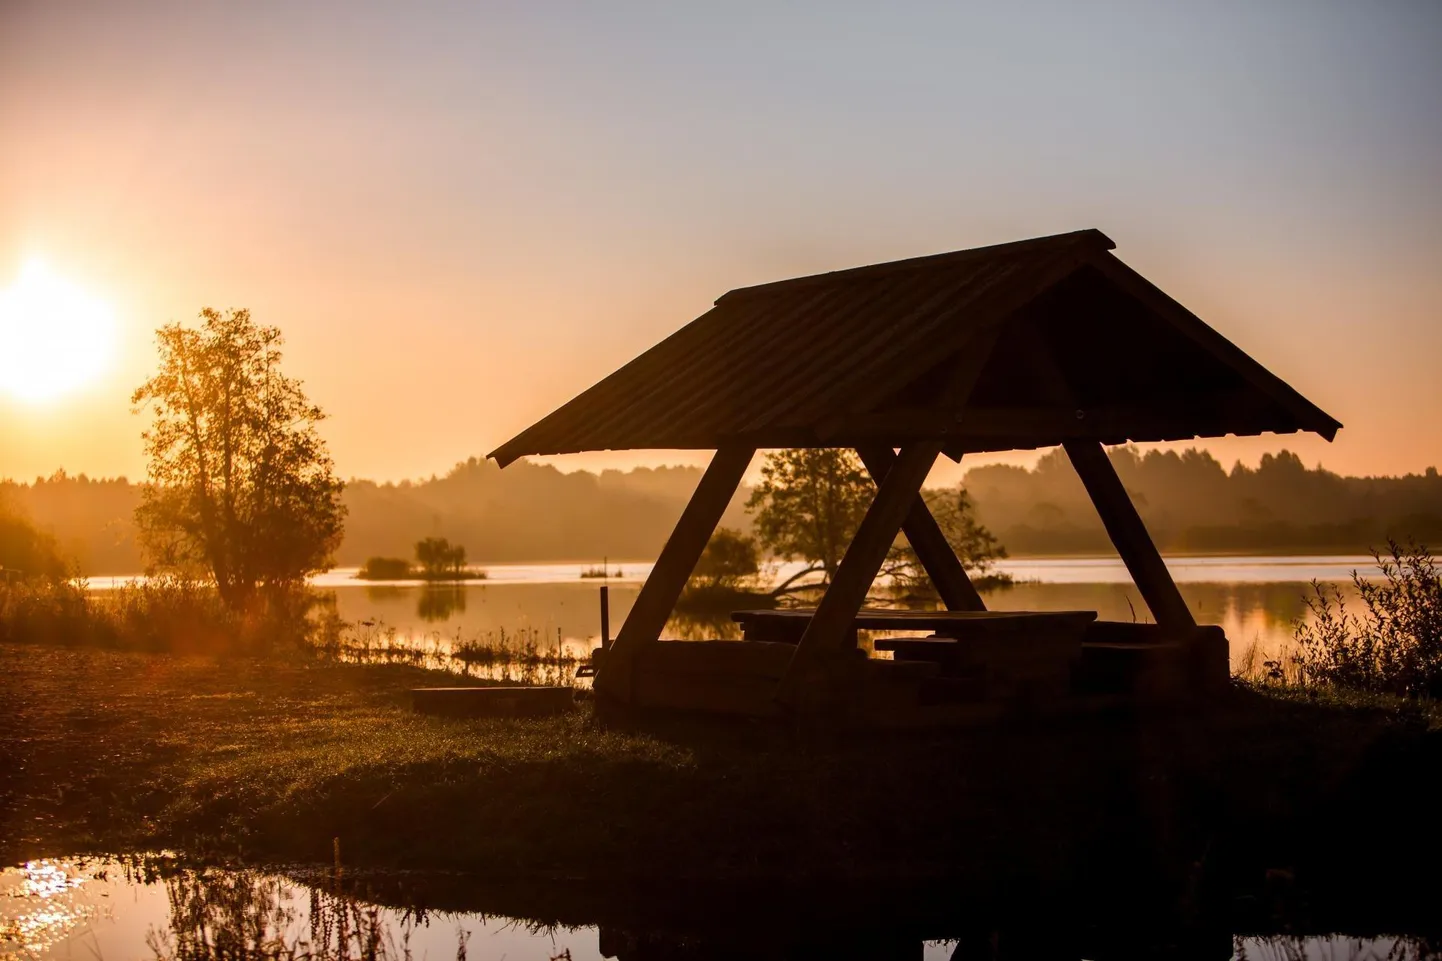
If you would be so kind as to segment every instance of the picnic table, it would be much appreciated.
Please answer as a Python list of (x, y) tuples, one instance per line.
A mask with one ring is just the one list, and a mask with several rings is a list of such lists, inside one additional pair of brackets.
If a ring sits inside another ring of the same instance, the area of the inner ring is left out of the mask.
[[(1075, 636), (1077, 641), (1097, 616), (1096, 611), (1037, 612), (892, 610), (872, 608), (859, 611), (853, 622), (852, 637), (860, 630), (877, 632), (896, 631), (914, 632), (929, 631), (938, 641), (981, 641), (1006, 638), (1037, 638), (1061, 635)], [(798, 644), (815, 610), (810, 607), (766, 610), (742, 610), (731, 613), (732, 619), (742, 626), (744, 639)], [(905, 639), (877, 639), (876, 650), (896, 650), (891, 641), (927, 639), (909, 638)]]
[[(1082, 653), (1082, 639), (1098, 615), (1093, 611), (1033, 612), (981, 611), (977, 612), (861, 609), (854, 620), (851, 632), (853, 650), (858, 647), (857, 632), (906, 632), (913, 636), (876, 636), (871, 643), (876, 652), (889, 652), (896, 670), (924, 668), (932, 672), (920, 695), (925, 701), (968, 703), (1005, 703), (1058, 704), (1069, 694)], [(744, 640), (798, 644), (815, 610), (807, 609), (736, 611), (731, 617), (743, 626)]]

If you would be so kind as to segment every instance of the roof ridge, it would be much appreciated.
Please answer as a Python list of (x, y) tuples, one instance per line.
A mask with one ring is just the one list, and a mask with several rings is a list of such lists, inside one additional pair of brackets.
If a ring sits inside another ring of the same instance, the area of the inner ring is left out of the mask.
[(960, 262), (988, 257), (1027, 253), (1054, 247), (1063, 247), (1086, 242), (1108, 251), (1115, 249), (1116, 243), (1096, 227), (1079, 230), (1016, 241), (835, 270), (732, 289), (716, 299), (715, 304), (772, 295), (802, 287), (870, 278), (906, 270), (935, 266), (953, 261)]

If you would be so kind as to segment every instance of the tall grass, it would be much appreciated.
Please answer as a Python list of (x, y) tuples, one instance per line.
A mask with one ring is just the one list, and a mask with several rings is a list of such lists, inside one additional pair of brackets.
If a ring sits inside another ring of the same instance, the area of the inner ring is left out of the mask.
[(308, 616), (315, 598), (305, 590), (269, 595), (244, 613), (226, 608), (214, 587), (198, 580), (167, 575), (131, 583), (109, 591), (91, 592), (84, 581), (44, 578), (0, 583), (0, 641), (172, 653), (226, 653), (256, 655), (295, 650), (307, 644), (318, 625)]
[(1360, 611), (1349, 610), (1338, 587), (1313, 582), (1313, 594), (1307, 600), (1310, 617), (1295, 628), (1296, 651), (1291, 657), (1304, 682), (1410, 698), (1442, 698), (1442, 580), (1435, 560), (1425, 546), (1389, 541), (1387, 553), (1373, 552), (1380, 578), (1370, 581), (1354, 571), (1352, 577), (1361, 602)]
[(91, 591), (83, 581), (58, 579), (0, 582), (0, 642), (160, 653), (326, 659), (350, 663), (403, 664), (510, 683), (574, 685), (576, 668), (590, 655), (585, 648), (535, 627), (444, 637), (436, 632), (418, 638), (401, 634), (397, 629), (377, 620), (345, 621), (338, 615), (332, 594), (305, 589), (269, 596), (246, 613), (226, 608), (214, 587), (200, 581), (163, 575), (105, 591)]
[(337, 621), (325, 630), (318, 631), (310, 646), (321, 657), (348, 663), (400, 664), (450, 672), (507, 683), (575, 686), (577, 669), (590, 654), (556, 633), (528, 626), (510, 632), (503, 628), (466, 634), (459, 629), (450, 637), (434, 632), (418, 637), (406, 635), (383, 621), (369, 619), (357, 622)]

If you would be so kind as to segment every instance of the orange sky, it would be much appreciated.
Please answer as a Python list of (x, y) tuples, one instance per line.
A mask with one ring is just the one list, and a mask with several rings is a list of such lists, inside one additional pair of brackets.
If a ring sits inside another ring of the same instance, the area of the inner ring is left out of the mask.
[[(489, 449), (705, 309), (722, 290), (780, 277), (1096, 225), (1116, 239), (1120, 256), (1346, 424), (1335, 444), (1287, 436), (1208, 443), (1224, 462), (1286, 447), (1348, 474), (1417, 471), (1441, 462), (1442, 254), (1441, 12), (1431, 4), (1383, 3), (1364, 12), (1323, 3), (1163, 15), (1136, 3), (1074, 21), (1069, 4), (1017, 4), (1018, 13), (948, 13), (902, 5), (883, 13), (807, 4), (782, 14), (743, 4), (700, 16), (632, 5), (489, 5), (463, 12), (427, 5), (0, 4), (0, 288), (33, 256), (112, 306), (122, 330), (118, 357), (88, 389), (40, 407), (0, 397), (0, 476), (141, 474), (139, 421), (127, 400), (151, 364), (153, 327), (209, 306), (244, 306), (288, 335), (287, 367), (332, 416), (325, 428), (341, 474), (388, 479), (428, 475)], [(659, 452), (558, 459), (585, 467), (697, 459)]]

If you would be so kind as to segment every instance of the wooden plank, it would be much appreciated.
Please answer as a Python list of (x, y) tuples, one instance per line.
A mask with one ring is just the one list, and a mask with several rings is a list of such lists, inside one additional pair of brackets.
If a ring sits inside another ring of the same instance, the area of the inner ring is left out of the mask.
[(1169, 401), (1168, 410), (1125, 405), (1094, 406), (1082, 410), (1067, 402), (1049, 406), (1003, 407), (967, 410), (959, 413), (932, 406), (899, 406), (850, 417), (836, 426), (833, 437), (863, 444), (868, 438), (896, 443), (943, 434), (971, 438), (1008, 437), (1035, 437), (1038, 442), (1117, 436), (1122, 438), (1161, 437), (1184, 439), (1192, 437), (1292, 429), (1281, 417), (1261, 418), (1256, 413), (1255, 398), (1232, 390), (1183, 401)]
[(657, 640), (704, 548), (737, 488), (755, 452), (751, 447), (734, 446), (719, 448), (709, 465), (633, 605), (596, 675), (595, 688), (598, 694), (621, 700), (630, 699), (632, 666), (639, 650)]
[(1129, 266), (1108, 252), (1095, 251), (1088, 261), (1121, 290), (1133, 297), (1162, 319), (1230, 367), (1261, 393), (1287, 410), (1298, 422), (1292, 427), (1311, 430), (1330, 442), (1342, 425), (1261, 364), (1182, 305)]
[(791, 663), (777, 690), (777, 698), (782, 704), (794, 709), (798, 706), (798, 696), (809, 675), (829, 659), (841, 656), (855, 619), (890, 548), (940, 451), (941, 443), (923, 442), (904, 448), (883, 481), (816, 612), (810, 620)]
[[(781, 711), (773, 697), (776, 679), (760, 675), (685, 673), (671, 673), (653, 670), (644, 662), (636, 665), (632, 683), (631, 705), (641, 708), (710, 713), (756, 717), (778, 716)], [(669, 642), (656, 645), (656, 647), (670, 646)], [(675, 642), (678, 646), (689, 642)]]
[(1098, 512), (1106, 530), (1158, 624), (1169, 629), (1192, 629), (1196, 623), (1101, 444), (1096, 442), (1068, 441), (1063, 445)]
[(473, 687), (419, 688), (411, 690), (414, 711), (418, 713), (455, 717), (530, 717), (554, 715), (570, 710), (574, 705), (574, 692), (571, 688), (552, 686), (477, 686)]
[[(966, 574), (965, 570), (928, 507), (923, 497), (917, 494), (901, 526), (919, 561), (948, 609), (955, 611), (985, 611), (985, 604)], [(890, 447), (857, 447), (857, 452), (867, 470), (879, 485), (891, 470), (897, 456)]]
[(719, 641), (667, 641), (646, 646), (637, 656), (636, 671), (670, 674), (729, 674), (768, 677), (774, 681), (783, 676), (795, 650), (794, 646), (783, 642)]

